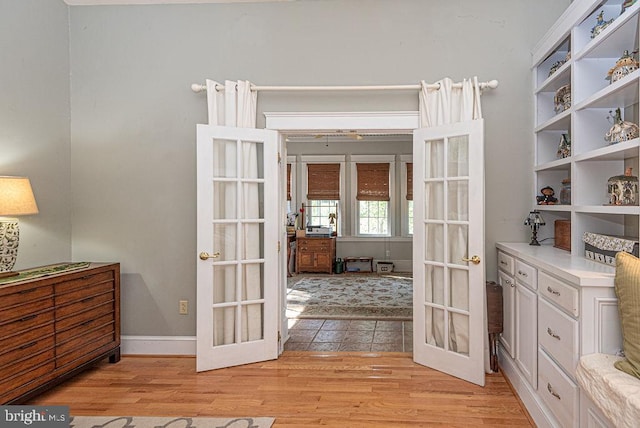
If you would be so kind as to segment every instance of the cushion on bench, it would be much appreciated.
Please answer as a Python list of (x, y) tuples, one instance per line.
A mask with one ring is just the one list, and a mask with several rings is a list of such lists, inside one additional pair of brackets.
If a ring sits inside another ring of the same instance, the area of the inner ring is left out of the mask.
[(640, 379), (621, 371), (614, 367), (615, 362), (624, 360), (624, 358), (606, 354), (591, 354), (581, 357), (576, 370), (576, 377), (582, 389), (591, 400), (616, 427), (637, 427), (640, 420)]

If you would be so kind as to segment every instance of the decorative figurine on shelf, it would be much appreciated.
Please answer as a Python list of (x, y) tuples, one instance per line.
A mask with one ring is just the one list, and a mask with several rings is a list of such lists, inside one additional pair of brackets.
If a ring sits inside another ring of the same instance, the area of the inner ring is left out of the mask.
[(635, 1), (637, 0), (624, 0), (621, 6), (621, 10), (620, 14), (624, 13), (626, 9), (630, 7), (637, 2)]
[(554, 111), (557, 113), (563, 112), (571, 107), (571, 85), (567, 84), (559, 88), (556, 92), (554, 98)]
[[(622, 120), (620, 108), (617, 107), (613, 121), (613, 125), (605, 136), (605, 141), (607, 141), (611, 144), (615, 144), (620, 142), (627, 141), (637, 138), (640, 135), (638, 126), (634, 123)], [(608, 119), (612, 118), (608, 115)], [(608, 113), (611, 115), (611, 111)]]
[(571, 154), (571, 142), (569, 134), (563, 133), (561, 136), (557, 151), (557, 159), (561, 159), (569, 157)]
[(541, 193), (542, 194), (536, 197), (538, 205), (555, 205), (557, 202), (557, 198), (554, 197), (555, 192), (553, 188), (548, 185), (540, 190)]
[(604, 18), (604, 12), (602, 11), (597, 15), (596, 20), (596, 24), (591, 30), (591, 39), (592, 39), (596, 37), (609, 25), (615, 20), (613, 19), (608, 20), (610, 21), (605, 21)]
[(569, 53), (568, 51), (564, 59), (556, 61), (550, 68), (548, 76), (549, 77), (552, 75), (566, 63), (571, 57), (570, 51)]
[(632, 168), (628, 167), (625, 171), (624, 175), (620, 175), (609, 178), (608, 183), (609, 205), (629, 205), (633, 206), (638, 205), (638, 177), (632, 175)]
[(625, 76), (639, 69), (640, 67), (640, 63), (632, 56), (637, 54), (637, 50), (631, 53), (630, 55), (628, 50), (625, 50), (622, 56), (616, 62), (615, 66), (609, 70), (606, 79), (613, 83), (619, 80)]

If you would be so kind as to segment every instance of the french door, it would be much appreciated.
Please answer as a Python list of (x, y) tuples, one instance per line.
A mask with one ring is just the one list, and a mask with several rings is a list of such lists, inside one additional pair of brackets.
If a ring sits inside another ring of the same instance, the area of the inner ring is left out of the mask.
[(413, 140), (414, 228), (413, 243), (414, 307), (414, 361), (479, 385), (484, 385), (484, 338), (487, 333), (484, 321), (484, 195), (483, 120), (472, 121), (415, 130)]
[(197, 250), (195, 256), (197, 260), (197, 371), (201, 371), (273, 359), (278, 356), (278, 284), (278, 237), (279, 229), (277, 132), (273, 130), (197, 125)]

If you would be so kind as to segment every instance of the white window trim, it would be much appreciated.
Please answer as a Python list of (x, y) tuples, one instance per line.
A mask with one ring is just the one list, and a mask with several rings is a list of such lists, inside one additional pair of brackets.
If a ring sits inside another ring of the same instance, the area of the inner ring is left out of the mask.
[(297, 180), (296, 181), (297, 175), (297, 160), (296, 156), (291, 156), (287, 155), (287, 164), (291, 164), (291, 178), (290, 176), (291, 184), (291, 201), (290, 203), (293, 211), (298, 213), (299, 207), (297, 203), (297, 188), (296, 184)]
[(339, 213), (337, 227), (337, 236), (340, 237), (344, 232), (346, 224), (344, 217), (345, 217), (345, 208), (344, 204), (346, 192), (345, 185), (345, 175), (346, 155), (303, 155), (301, 158), (301, 201), (305, 201), (305, 205), (308, 205), (309, 201), (308, 201), (305, 193), (308, 188), (308, 169), (306, 165), (316, 163), (340, 163), (340, 199), (338, 203), (338, 207)]
[[(350, 180), (352, 192), (353, 193), (351, 198), (352, 226), (353, 235), (364, 238), (371, 237), (391, 237), (395, 236), (395, 226), (394, 215), (396, 208), (395, 173), (396, 155), (350, 155), (350, 169), (351, 175)], [(357, 163), (389, 163), (389, 173), (390, 179), (389, 183), (390, 195), (388, 214), (389, 215), (388, 234), (382, 235), (360, 234), (359, 227), (359, 211), (358, 202), (356, 198), (357, 188)]]
[(413, 234), (409, 234), (408, 213), (408, 201), (406, 200), (407, 188), (407, 163), (412, 163), (413, 161), (412, 155), (400, 155), (401, 167), (401, 191), (399, 197), (401, 208), (401, 227), (403, 237), (413, 237)]

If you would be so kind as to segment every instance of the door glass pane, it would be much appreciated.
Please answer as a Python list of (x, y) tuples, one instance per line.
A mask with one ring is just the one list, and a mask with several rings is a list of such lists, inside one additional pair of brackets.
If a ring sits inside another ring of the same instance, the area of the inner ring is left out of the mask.
[(468, 221), (469, 217), (469, 212), (468, 203), (469, 199), (468, 180), (456, 180), (448, 182), (448, 220)]
[(441, 262), (444, 262), (444, 225), (440, 224), (426, 224), (425, 227), (425, 241), (424, 239), (426, 260)]
[(264, 178), (264, 172), (262, 167), (264, 155), (264, 144), (260, 142), (243, 141), (241, 142), (242, 152), (242, 170), (239, 176), (246, 179), (260, 179)]
[(440, 266), (425, 265), (425, 302), (438, 304), (440, 305), (444, 305), (444, 268)]
[(236, 248), (237, 236), (236, 234), (237, 228), (236, 224), (218, 224), (213, 225), (214, 240), (212, 249), (214, 253), (220, 253), (219, 257), (212, 260), (217, 261), (235, 260), (236, 256)]
[(426, 335), (424, 343), (441, 348), (444, 348), (444, 323), (445, 319), (444, 316), (445, 312), (441, 309), (428, 306), (427, 305), (425, 313), (425, 331)]
[(247, 223), (242, 226), (243, 234), (243, 241), (244, 243), (241, 256), (241, 260), (251, 260), (260, 259), (264, 257), (263, 239), (264, 235), (264, 223)]
[(469, 163), (468, 144), (468, 138), (467, 134), (462, 136), (450, 137), (448, 140), (448, 164), (447, 177), (468, 176), (469, 172), (468, 163)]
[(248, 305), (243, 305), (241, 312), (243, 329), (242, 327), (242, 336), (241, 341), (246, 342), (260, 340), (264, 339), (264, 331), (262, 322), (263, 316), (263, 304), (252, 304)]
[(241, 218), (246, 219), (260, 219), (264, 218), (264, 183), (256, 183), (252, 182), (248, 183), (242, 183)]
[(234, 182), (218, 182), (213, 182), (213, 219), (217, 220), (222, 219), (233, 219), (237, 218), (237, 184)]
[(425, 219), (432, 220), (444, 220), (444, 182), (430, 182), (425, 184), (425, 205), (424, 209), (425, 215)]
[(424, 176), (426, 179), (433, 178), (440, 178), (444, 176), (444, 140), (425, 141), (425, 155)]
[(243, 272), (242, 287), (241, 286), (242, 293), (241, 297), (243, 301), (264, 299), (264, 288), (263, 265), (262, 263), (250, 263), (248, 264), (243, 264), (242, 267)]
[(464, 262), (463, 258), (467, 257), (468, 247), (468, 225), (464, 224), (448, 224), (449, 263), (460, 265), (465, 265), (469, 262)]
[(447, 305), (454, 308), (466, 311), (469, 309), (469, 274), (467, 270), (459, 269), (452, 269), (449, 270), (449, 291), (448, 295), (450, 300)]
[(214, 178), (231, 178), (236, 177), (237, 161), (237, 142), (233, 140), (213, 139), (213, 169), (212, 173)]
[(451, 351), (468, 356), (469, 354), (469, 319), (468, 315), (451, 312), (449, 312), (449, 342), (448, 346)]
[(237, 301), (236, 292), (236, 265), (213, 265), (213, 304), (232, 302)]
[(235, 319), (236, 307), (226, 307), (224, 308), (213, 308), (213, 346), (226, 345), (236, 343), (235, 332)]

